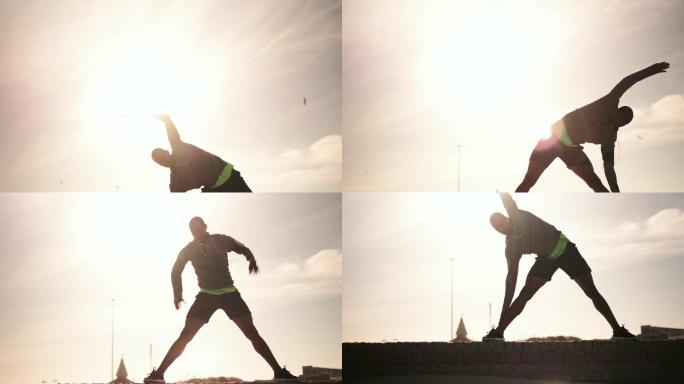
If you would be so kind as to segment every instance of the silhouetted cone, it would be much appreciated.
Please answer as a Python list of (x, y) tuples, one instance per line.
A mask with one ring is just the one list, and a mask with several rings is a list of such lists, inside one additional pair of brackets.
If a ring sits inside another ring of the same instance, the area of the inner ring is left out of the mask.
[(126, 384), (133, 383), (132, 381), (127, 378), (127, 371), (124, 363), (123, 358), (121, 358), (119, 366), (117, 370), (116, 377), (116, 379), (111, 383), (116, 384)]
[(467, 342), (471, 341), (471, 340), (467, 338), (467, 332), (462, 316), (457, 327), (456, 338), (452, 340), (450, 341), (452, 342)]

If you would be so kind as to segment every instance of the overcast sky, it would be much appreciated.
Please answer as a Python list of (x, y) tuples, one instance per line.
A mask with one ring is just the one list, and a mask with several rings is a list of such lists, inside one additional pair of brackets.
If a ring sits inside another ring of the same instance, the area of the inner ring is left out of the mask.
[[(495, 211), (505, 212), (497, 194), (422, 194), (390, 193), (376, 194), (350, 193), (343, 196), (343, 246), (345, 252), (343, 266), (343, 341), (447, 341), (450, 333), (450, 258), (454, 258), (454, 332), (462, 313), (470, 339), (479, 340), (488, 332), (490, 301), (492, 305), (492, 322), (498, 323), (503, 299), (506, 273), (505, 238), (489, 225), (489, 215)], [(684, 272), (684, 197), (680, 194), (627, 194), (616, 196), (581, 194), (563, 194), (549, 195), (530, 194), (514, 196), (520, 208), (530, 211), (555, 226), (574, 242), (592, 269), (595, 283), (612, 308), (619, 322), (636, 334), (642, 325), (684, 328), (684, 311), (678, 298), (684, 287), (681, 277)], [(579, 287), (560, 269), (528, 304), (523, 312), (506, 330), (506, 340), (518, 340), (534, 336), (572, 335), (585, 339), (608, 338), (612, 335), (611, 329)], [(527, 255), (521, 261), (517, 287), (519, 293), (535, 257)]]
[(341, 2), (333, 0), (243, 1), (92, 1), (2, 0), (0, 6), (0, 159), (5, 165), (0, 173), (0, 191), (117, 191), (168, 191), (168, 171), (151, 162), (150, 153), (155, 146), (169, 148), (163, 128), (148, 122), (121, 118), (120, 114), (167, 113), (174, 119), (183, 139), (209, 151), (234, 164), (255, 191), (338, 191), (341, 187)]
[[(548, 128), (565, 114), (606, 94), (625, 76), (659, 61), (669, 61), (672, 69), (635, 85), (620, 101), (636, 110), (635, 120), (620, 132), (616, 154), (616, 171), (623, 191), (683, 191), (684, 183), (679, 167), (684, 161), (684, 37), (684, 2), (673, 0), (643, 1), (639, 0), (578, 2), (571, 0), (549, 2), (533, 1), (490, 1), (349, 0), (344, 2), (343, 43), (344, 189), (354, 191), (453, 191), (458, 189), (457, 145), (461, 145), (461, 191), (514, 190), (523, 178), (531, 151), (540, 137), (549, 133)], [(542, 177), (533, 191), (589, 192), (588, 188), (557, 159)], [(599, 146), (588, 144), (584, 148), (604, 182)]]
[[(0, 195), (0, 210), (3, 222), (0, 250), (0, 383), (37, 382), (41, 380), (67, 382), (108, 382), (110, 369), (111, 298), (115, 297), (115, 360), (124, 355), (130, 378), (140, 383), (149, 371), (149, 345), (153, 344), (154, 365), (158, 365), (183, 326), (186, 314), (198, 289), (193, 267), (188, 264), (183, 275), (185, 304), (179, 312), (174, 309), (170, 272), (179, 250), (192, 239), (187, 224), (195, 214), (204, 218), (210, 232), (228, 234), (251, 248), (261, 269), (259, 276), (248, 275), (248, 265), (243, 256), (231, 253), (229, 257), (231, 273), (238, 288), (251, 310), (257, 327), (281, 363), (298, 375), (303, 365), (341, 368), (341, 197), (337, 194), (259, 194), (233, 197), (152, 195), (148, 194), (5, 194)], [(167, 372), (166, 379), (172, 381), (193, 377), (231, 375), (246, 379), (270, 379), (273, 373), (237, 328), (222, 312), (218, 312), (189, 345), (184, 354)]]

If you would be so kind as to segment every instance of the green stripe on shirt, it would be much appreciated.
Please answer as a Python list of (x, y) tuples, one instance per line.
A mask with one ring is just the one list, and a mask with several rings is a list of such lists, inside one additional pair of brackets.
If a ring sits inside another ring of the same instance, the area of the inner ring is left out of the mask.
[(558, 240), (553, 250), (549, 256), (547, 257), (550, 259), (555, 259), (562, 255), (568, 243), (568, 240), (562, 232), (561, 232)]
[(200, 292), (209, 294), (214, 295), (222, 295), (224, 294), (236, 292), (237, 290), (235, 286), (230, 286), (228, 287), (221, 288), (215, 289), (206, 289), (202, 288), (201, 287)]
[(233, 168), (233, 164), (227, 163), (220, 174), (216, 182), (211, 188), (216, 188), (224, 184), (230, 177), (232, 173)]

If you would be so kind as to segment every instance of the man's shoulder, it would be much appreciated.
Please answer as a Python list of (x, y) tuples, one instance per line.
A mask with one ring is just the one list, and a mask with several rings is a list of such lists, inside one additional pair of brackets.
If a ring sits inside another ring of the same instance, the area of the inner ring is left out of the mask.
[(182, 255), (186, 255), (190, 252), (192, 251), (192, 250), (195, 246), (195, 241), (193, 240), (194, 241), (190, 241), (180, 250), (179, 254)]
[(228, 235), (219, 233), (208, 234), (212, 240), (222, 240), (227, 238), (232, 240), (232, 237)]

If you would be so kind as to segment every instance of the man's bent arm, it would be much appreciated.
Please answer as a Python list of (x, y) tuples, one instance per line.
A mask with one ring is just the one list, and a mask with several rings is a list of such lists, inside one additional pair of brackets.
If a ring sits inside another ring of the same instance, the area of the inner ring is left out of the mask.
[(503, 304), (500, 316), (500, 323), (504, 315), (510, 306), (514, 295), (517, 282), (518, 268), (519, 262), (519, 258), (510, 257), (507, 255), (508, 272), (505, 283), (505, 292)]
[(236, 240), (234, 240), (235, 242), (235, 247), (234, 251), (237, 253), (244, 255), (248, 261), (254, 260), (255, 258), (251, 250), (243, 244)]
[(669, 68), (669, 63), (665, 62), (660, 62), (662, 63), (657, 63), (639, 71), (629, 75), (619, 82), (611, 91), (609, 95), (615, 98), (619, 99), (623, 96), (626, 91), (638, 82), (645, 79), (658, 73), (665, 72), (666, 69)]
[(614, 151), (615, 141), (610, 143), (604, 144), (601, 145), (601, 150), (603, 161), (604, 172), (610, 188), (611, 192), (620, 192), (614, 167)]
[(183, 252), (181, 251), (178, 256), (176, 261), (173, 266), (171, 274), (171, 278), (175, 303), (182, 301), (182, 280), (181, 276), (185, 266), (187, 262), (187, 258), (185, 257)]

